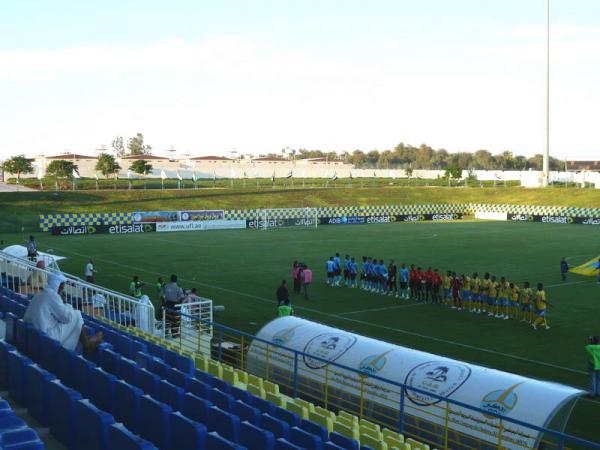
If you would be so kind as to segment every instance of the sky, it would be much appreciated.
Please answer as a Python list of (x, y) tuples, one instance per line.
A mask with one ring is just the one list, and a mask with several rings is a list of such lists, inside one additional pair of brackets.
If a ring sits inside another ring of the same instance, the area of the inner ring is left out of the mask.
[[(453, 152), (487, 149), (495, 153), (507, 150), (529, 156), (543, 151), (544, 128), (544, 0), (168, 0), (89, 0), (31, 0), (0, 3), (0, 159), (20, 153), (53, 155), (68, 151), (90, 155), (119, 135), (128, 138), (140, 131), (158, 155), (173, 146), (180, 154), (209, 155), (280, 152), (283, 147), (344, 151), (391, 149), (401, 142), (418, 146), (423, 143)], [(600, 159), (597, 111), (600, 100), (600, 1), (596, 0), (551, 0), (551, 155), (563, 159)]]

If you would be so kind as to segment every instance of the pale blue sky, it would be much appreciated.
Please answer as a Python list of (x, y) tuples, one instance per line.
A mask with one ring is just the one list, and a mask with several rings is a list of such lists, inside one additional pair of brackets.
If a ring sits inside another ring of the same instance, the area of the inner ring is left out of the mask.
[[(222, 153), (234, 148), (243, 153), (279, 151), (283, 146), (342, 150), (391, 148), (401, 141), (417, 145), (423, 142), (454, 151), (486, 148), (495, 152), (507, 149), (530, 155), (541, 151), (543, 132), (543, 0), (509, 0), (237, 1), (40, 1), (0, 3), (0, 157), (17, 152), (54, 154), (68, 149), (87, 154), (119, 134), (128, 137), (139, 131), (159, 152), (173, 145), (181, 151), (196, 154)], [(552, 0), (553, 47), (552, 102), (552, 154), (562, 158), (599, 158), (596, 112), (600, 99), (600, 2), (596, 0)]]

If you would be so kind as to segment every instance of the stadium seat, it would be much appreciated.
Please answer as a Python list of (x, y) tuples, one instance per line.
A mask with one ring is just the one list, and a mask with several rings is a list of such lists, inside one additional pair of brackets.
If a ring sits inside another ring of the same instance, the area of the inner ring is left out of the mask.
[(384, 440), (388, 439), (392, 439), (395, 441), (400, 441), (402, 444), (404, 441), (404, 436), (401, 434), (395, 431), (391, 430), (387, 428), (383, 428), (382, 431)]
[(248, 373), (247, 382), (250, 385), (256, 386), (262, 389), (263, 387), (263, 379), (259, 377), (252, 374)]
[(224, 392), (223, 392), (216, 388), (211, 389), (211, 401), (218, 407), (225, 411), (231, 411), (233, 404), (235, 400), (233, 396)]
[(75, 412), (77, 419), (75, 426), (71, 429), (75, 431), (75, 444), (77, 449), (96, 450), (105, 450), (108, 446), (108, 427), (114, 423), (114, 418), (106, 412), (102, 411), (96, 407), (88, 399), (81, 399), (76, 402), (76, 407)]
[(158, 395), (160, 378), (155, 374), (145, 369), (140, 369), (138, 372), (137, 386), (146, 394), (155, 397)]
[(275, 394), (271, 392), (266, 392), (266, 400), (270, 402), (279, 407), (285, 408), (286, 404), (286, 399), (282, 396), (278, 394)]
[(195, 367), (196, 369), (204, 372), (208, 372), (208, 358), (201, 354), (196, 354), (194, 362), (195, 362)]
[(240, 444), (244, 446), (249, 450), (273, 450), (275, 441), (273, 433), (258, 427), (246, 421), (243, 421), (240, 426)]
[(240, 400), (248, 404), (251, 404), (254, 396), (250, 393), (245, 390), (235, 386), (232, 386), (230, 392), (230, 393), (235, 399)]
[(383, 436), (381, 432), (372, 427), (361, 424), (359, 427), (359, 432), (361, 435), (365, 434), (370, 436), (378, 440), (382, 440)]
[(31, 326), (28, 325), (25, 330), (26, 336), (26, 349), (25, 354), (34, 361), (39, 361), (40, 357), (41, 347), (41, 337), (47, 335), (39, 331)]
[(359, 424), (359, 420), (358, 417), (343, 410), (340, 410), (338, 414), (338, 416), (351, 422), (352, 423), (356, 423), (357, 425)]
[(134, 433), (139, 434), (140, 427), (139, 423), (140, 407), (141, 398), (144, 394), (142, 390), (135, 386), (129, 384), (123, 380), (117, 380), (115, 383), (115, 398), (113, 414), (116, 420), (123, 423)]
[(190, 357), (182, 355), (177, 355), (177, 362), (175, 368), (190, 376), (193, 376), (195, 368), (194, 359)]
[(61, 346), (60, 345), (56, 352), (55, 359), (55, 370), (51, 372), (66, 386), (72, 386), (72, 366), (73, 360), (76, 355), (74, 352), (72, 352)]
[(211, 360), (208, 361), (208, 372), (212, 375), (218, 378), (222, 378), (223, 374), (223, 370), (221, 364), (218, 362), (211, 359)]
[(263, 380), (263, 387), (267, 393), (271, 393), (277, 395), (280, 393), (279, 390), (279, 385), (266, 380)]
[(301, 420), (300, 429), (301, 429), (319, 437), (324, 442), (328, 441), (328, 436), (329, 432), (327, 428), (323, 426), (318, 423), (311, 420)]
[(212, 450), (244, 450), (244, 447), (240, 446), (235, 443), (228, 440), (215, 432), (211, 432), (207, 434), (206, 448)]
[(130, 431), (121, 423), (116, 423), (111, 425), (110, 425), (108, 430), (110, 447), (113, 450), (158, 450), (154, 445), (149, 442), (144, 440)]
[(151, 366), (153, 361), (158, 359), (153, 356), (147, 353), (143, 352), (139, 352), (136, 356), (134, 360), (138, 364), (140, 368), (145, 368), (143, 369), (151, 370)]
[(39, 364), (46, 370), (56, 375), (57, 361), (56, 355), (59, 349), (60, 344), (57, 340), (53, 339), (46, 335), (42, 335), (40, 338), (40, 351)]
[(170, 370), (170, 366), (168, 364), (157, 358), (152, 358), (149, 365), (148, 370), (149, 370), (159, 376), (160, 379), (165, 379), (168, 371)]
[(0, 341), (0, 386), (6, 387), (8, 382), (8, 353), (16, 350), (16, 347), (4, 341)]
[(239, 438), (239, 433), (240, 421), (238, 417), (215, 406), (209, 407), (207, 426), (210, 431), (215, 431), (225, 438), (234, 442), (238, 442)]
[(254, 385), (248, 384), (246, 388), (248, 392), (255, 396), (260, 398), (262, 399), (266, 399), (266, 392), (264, 389)]
[(136, 384), (138, 379), (138, 375), (139, 367), (135, 361), (125, 358), (121, 358), (117, 360), (116, 367), (116, 372), (113, 373), (119, 378), (126, 381), (130, 384)]
[(275, 406), (273, 413), (274, 417), (287, 422), (290, 427), (299, 426), (300, 424), (300, 418), (296, 413), (292, 412), (280, 407)]
[(139, 423), (144, 425), (140, 425), (140, 433), (141, 437), (151, 442), (157, 447), (162, 450), (170, 450), (170, 415), (172, 411), (170, 407), (154, 399), (148, 395), (143, 395), (140, 400), (140, 410)]
[(429, 445), (419, 442), (411, 438), (407, 438), (405, 442), (406, 443), (410, 445), (411, 449), (422, 450), (429, 450)]
[(359, 450), (359, 445), (358, 441), (336, 432), (334, 432), (329, 434), (330, 441), (343, 448), (347, 450)]
[(27, 391), (27, 406), (29, 414), (44, 426), (49, 424), (48, 384), (48, 382), (57, 378), (54, 375), (34, 364), (25, 367), (25, 383)]
[(309, 413), (309, 420), (322, 427), (328, 432), (333, 432), (333, 421), (330, 416), (324, 416), (319, 412), (316, 411)]
[(324, 443), (324, 450), (346, 450), (342, 447), (337, 445), (330, 441)]
[(322, 450), (323, 444), (322, 439), (318, 436), (308, 432), (298, 427), (292, 427), (290, 431), (290, 441), (294, 444), (298, 446), (307, 450)]
[(334, 413), (326, 409), (316, 405), (315, 406), (314, 412), (315, 412), (322, 415), (323, 416), (331, 418), (332, 422), (336, 422), (336, 418), (335, 413)]
[(12, 345), (16, 347), (16, 324), (18, 317), (12, 312), (7, 312), (4, 317), (5, 327), (5, 335), (4, 339), (7, 343)]
[(293, 444), (285, 439), (281, 438), (280, 438), (276, 440), (275, 445), (275, 450), (303, 450), (303, 448), (299, 446)]
[(119, 362), (122, 358), (120, 354), (117, 353), (111, 349), (107, 348), (103, 348), (99, 350), (98, 362), (100, 366), (106, 371), (113, 374), (118, 374), (118, 370)]
[(377, 438), (372, 436), (369, 434), (361, 434), (360, 439), (361, 446), (368, 446), (374, 450), (387, 450), (388, 446), (386, 442), (382, 441)]
[(187, 390), (188, 381), (190, 380), (190, 377), (186, 374), (174, 368), (170, 368), (167, 372), (165, 379), (171, 383), (185, 390)]
[(334, 431), (348, 438), (359, 441), (359, 431), (358, 426), (350, 426), (343, 423), (343, 422), (339, 420), (334, 423)]
[(91, 379), (92, 371), (96, 368), (95, 364), (80, 355), (73, 355), (71, 363), (72, 365), (71, 369), (72, 375), (70, 382), (70, 386), (80, 392), (83, 397), (87, 398), (91, 397)]
[(295, 402), (291, 401), (286, 404), (285, 408), (289, 411), (290, 411), (296, 414), (302, 419), (307, 419), (309, 418), (308, 409), (305, 407)]
[(187, 417), (197, 422), (202, 423), (207, 423), (209, 410), (213, 403), (206, 399), (198, 397), (190, 393), (185, 393), (183, 400), (183, 414)]
[(260, 425), (260, 410), (249, 405), (240, 400), (236, 400), (233, 405), (231, 412), (238, 416), (241, 421), (246, 421), (254, 425)]
[(48, 383), (48, 397), (50, 424), (51, 433), (62, 443), (68, 448), (76, 448), (74, 440), (76, 434), (72, 432), (77, 422), (77, 417), (75, 409), (76, 402), (81, 399), (81, 394), (78, 392), (65, 386), (59, 380), (53, 380)]
[(257, 396), (252, 396), (251, 402), (252, 406), (256, 407), (257, 408), (263, 413), (271, 414), (272, 416), (275, 407), (272, 403), (265, 400)]
[(150, 355), (164, 360), (166, 351), (165, 347), (159, 344), (149, 341), (151, 342), (147, 342), (147, 346), (148, 354), (151, 354)]
[(206, 440), (207, 430), (205, 425), (194, 421), (184, 416), (179, 412), (172, 413), (170, 418), (171, 430), (171, 448), (174, 450), (204, 450), (206, 447)]
[(307, 401), (300, 398), (295, 398), (294, 397), (293, 402), (306, 408), (309, 413), (315, 411), (315, 407), (313, 403)]
[(263, 413), (261, 416), (261, 426), (263, 429), (271, 431), (276, 438), (280, 438), (289, 439), (289, 432), (290, 426), (286, 421), (276, 418), (269, 414)]
[(228, 393), (226, 394), (231, 394), (232, 389), (232, 385), (221, 379), (214, 376), (210, 377), (210, 382), (213, 388), (216, 388), (223, 392)]
[(44, 450), (44, 444), (33, 430), (29, 428), (19, 428), (17, 429), (4, 431), (0, 435), (0, 448), (4, 450)]
[(115, 376), (103, 370), (102, 368), (96, 367), (91, 371), (91, 380), (90, 387), (91, 394), (90, 396), (95, 406), (104, 411), (113, 414), (114, 410), (115, 394), (115, 384), (117, 380)]
[(27, 389), (25, 381), (25, 367), (34, 363), (30, 359), (22, 355), (16, 350), (14, 351), (8, 352), (7, 359), (7, 365), (8, 391), (11, 397), (16, 401), (22, 405), (26, 405)]
[(240, 383), (244, 385), (244, 388), (248, 383), (248, 376), (249, 374), (243, 370), (239, 369), (235, 369), (236, 374), (237, 372), (239, 383)]
[(188, 378), (187, 387), (187, 391), (199, 397), (210, 400), (212, 397), (212, 392), (211, 394), (212, 387), (208, 384), (201, 381), (195, 378)]
[(183, 408), (183, 397), (185, 392), (182, 388), (171, 383), (166, 380), (162, 380), (159, 384), (159, 393), (157, 399), (163, 403), (169, 405), (173, 411), (181, 411)]
[(21, 319), (18, 319), (15, 326), (16, 338), (15, 346), (22, 354), (27, 355), (27, 329), (32, 327)]

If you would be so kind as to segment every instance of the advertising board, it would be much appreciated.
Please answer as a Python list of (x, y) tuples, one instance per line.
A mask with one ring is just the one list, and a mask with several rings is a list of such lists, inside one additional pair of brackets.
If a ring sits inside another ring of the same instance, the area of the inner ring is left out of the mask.
[(156, 223), (156, 232), (176, 232), (197, 231), (201, 231), (221, 229), (235, 229), (246, 228), (246, 220), (206, 220), (202, 221), (188, 221), (168, 222)]
[(89, 225), (52, 227), (51, 231), (53, 235), (60, 235), (65, 236), (80, 235), (103, 234), (135, 234), (152, 232), (156, 232), (156, 224), (152, 223), (132, 223), (130, 224), (104, 225)]

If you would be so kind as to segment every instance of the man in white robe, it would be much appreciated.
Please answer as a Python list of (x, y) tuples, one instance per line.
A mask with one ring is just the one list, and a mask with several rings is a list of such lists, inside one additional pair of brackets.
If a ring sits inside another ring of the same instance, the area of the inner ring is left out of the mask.
[(60, 342), (62, 346), (69, 350), (74, 351), (80, 341), (85, 352), (89, 353), (94, 351), (102, 341), (103, 337), (101, 332), (91, 337), (88, 336), (84, 327), (84, 322), (80, 311), (76, 310), (70, 305), (64, 303), (61, 294), (67, 280), (61, 273), (53, 273), (48, 276), (47, 286), (33, 297), (24, 315), (24, 321), (31, 324), (37, 329)]

